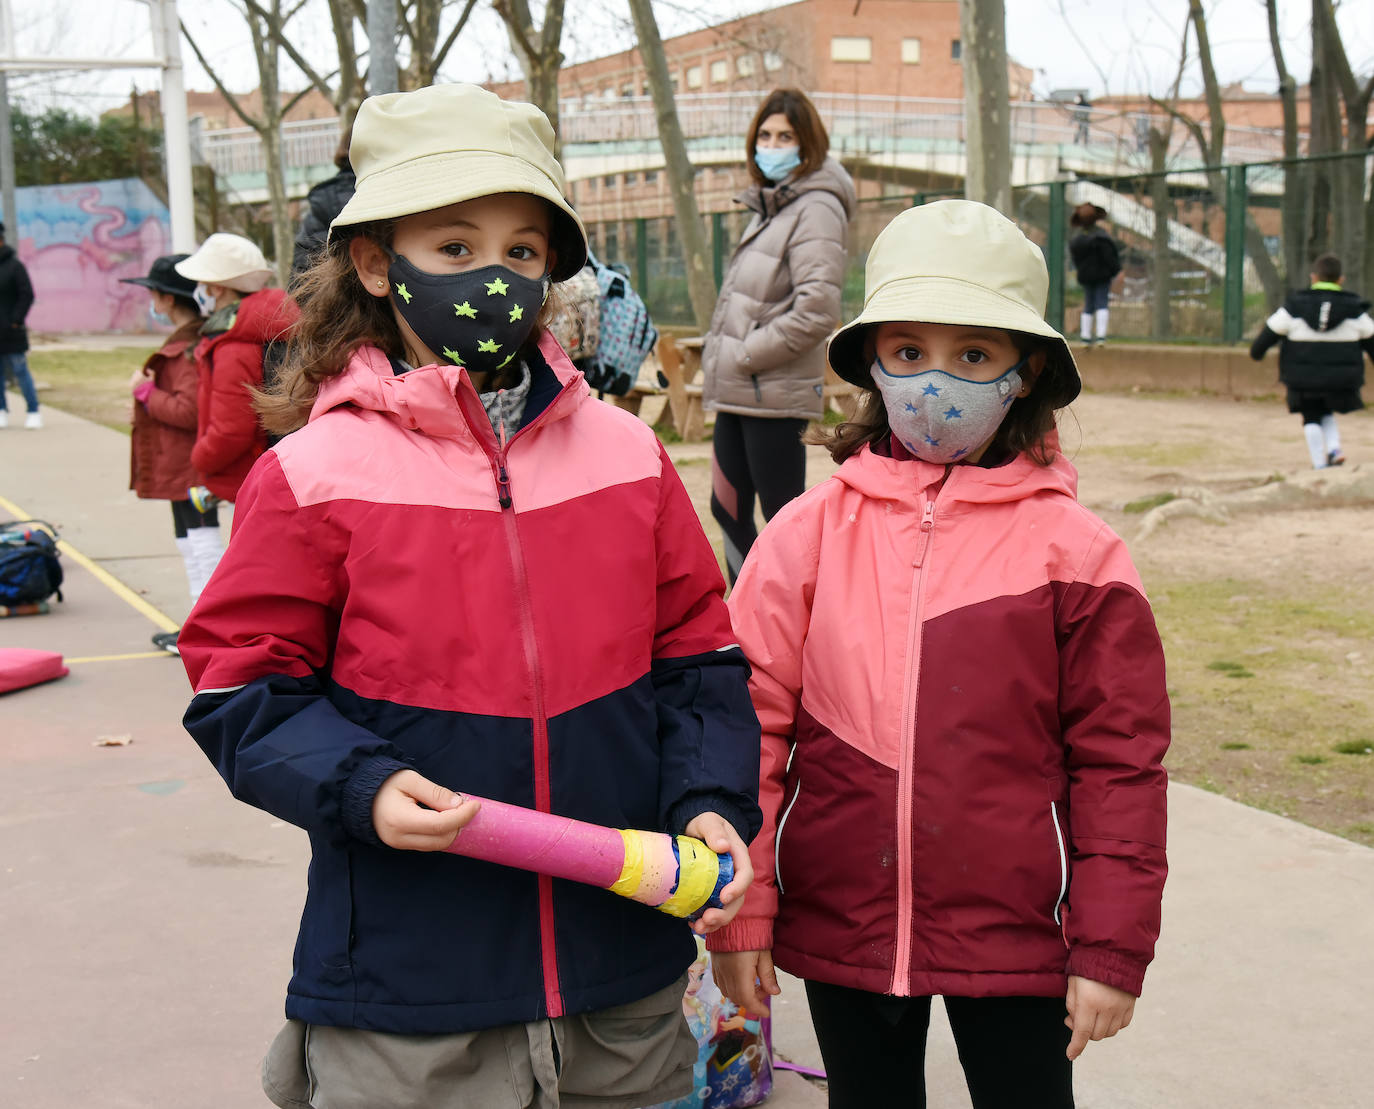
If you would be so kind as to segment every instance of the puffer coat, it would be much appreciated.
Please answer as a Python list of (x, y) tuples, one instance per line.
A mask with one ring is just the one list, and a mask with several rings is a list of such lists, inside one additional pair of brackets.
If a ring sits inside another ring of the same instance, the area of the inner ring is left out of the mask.
[(847, 261), (847, 225), (856, 200), (855, 187), (845, 169), (829, 158), (815, 172), (800, 179), (765, 188), (756, 185), (737, 198), (755, 213), (731, 259), (703, 348), (704, 406), (711, 410), (763, 417), (815, 419), (822, 417), (826, 339), (840, 322), (842, 285)]
[(192, 348), (198, 339), (199, 320), (180, 328), (168, 337), (160, 349), (147, 359), (144, 369), (150, 371), (154, 389), (143, 402), (134, 401), (131, 435), (131, 464), (130, 487), (140, 499), (187, 500), (189, 486), (198, 483), (190, 457), (196, 439), (198, 378)]

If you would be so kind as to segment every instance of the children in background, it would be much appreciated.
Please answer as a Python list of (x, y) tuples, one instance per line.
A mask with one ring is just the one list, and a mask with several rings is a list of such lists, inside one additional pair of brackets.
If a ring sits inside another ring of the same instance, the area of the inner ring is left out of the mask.
[(1069, 250), (1079, 283), (1084, 293), (1084, 303), (1081, 316), (1081, 339), (1088, 346), (1103, 342), (1107, 336), (1109, 323), (1109, 294), (1111, 282), (1121, 270), (1120, 254), (1114, 241), (1098, 224), (1107, 214), (1105, 208), (1091, 203), (1082, 203), (1075, 208), (1070, 218), (1070, 225), (1081, 230), (1070, 239)]
[(269, 429), (289, 434), (259, 461), (242, 489), (231, 546), (182, 634), (182, 654), (196, 691), (185, 724), (240, 798), (308, 830), (313, 855), (284, 1028), (266, 1060), (263, 1085), (278, 1106), (644, 1106), (688, 1091), (697, 1050), (681, 1005), (696, 942), (686, 924), (606, 891), (444, 853), (476, 808), (459, 790), (615, 827), (684, 831), (735, 857), (736, 877), (695, 927), (705, 933), (732, 917), (752, 876), (745, 842), (757, 829), (758, 731), (714, 556), (672, 464), (646, 424), (598, 401), (542, 324), (549, 287), (582, 269), (586, 233), (565, 197), (550, 125), (541, 112), (467, 84), (368, 98), (356, 118), (351, 151), (358, 189), (334, 223), (326, 255), (303, 277), (303, 314), (277, 389), (261, 403)]
[(1249, 355), (1258, 362), (1275, 342), (1279, 345), (1279, 379), (1287, 388), (1287, 410), (1300, 415), (1312, 465), (1317, 469), (1341, 465), (1345, 461), (1335, 415), (1363, 409), (1364, 354), (1374, 359), (1374, 321), (1369, 314), (1370, 302), (1343, 287), (1341, 260), (1328, 252), (1313, 262), (1309, 289), (1291, 292), (1284, 305), (1270, 316), (1252, 344)]
[[(141, 499), (170, 500), (176, 543), (186, 569), (192, 603), (199, 596), (220, 558), (222, 546), (216, 509), (200, 512), (188, 500), (188, 488), (197, 482), (191, 459), (197, 428), (197, 370), (192, 352), (203, 321), (194, 295), (195, 282), (178, 274), (174, 266), (189, 255), (177, 254), (156, 258), (146, 277), (121, 279), (125, 283), (142, 286), (150, 290), (150, 317), (154, 323), (175, 328), (159, 348), (131, 377), (130, 384), (134, 399), (131, 436), (131, 487)], [(152, 638), (154, 645), (177, 654), (177, 631), (156, 633)]]
[(200, 285), (200, 295), (210, 306), (195, 353), (199, 372), (197, 437), (191, 458), (203, 484), (217, 499), (232, 502), (253, 463), (269, 444), (253, 406), (253, 388), (263, 385), (265, 361), (284, 343), (298, 314), (295, 303), (280, 289), (266, 287), (274, 273), (256, 245), (246, 238), (225, 232), (210, 235), (198, 250), (175, 266), (178, 274)]
[(1071, 1062), (1089, 1040), (1112, 1035), (1129, 1022), (1158, 933), (1165, 868), (1165, 752), (1170, 738), (1163, 655), (1150, 608), (1122, 540), (1076, 500), (1076, 472), (1059, 451), (1054, 414), (1080, 392), (1079, 376), (1065, 341), (1041, 318), (1049, 279), (1041, 251), (991, 207), (955, 199), (904, 211), (877, 238), (868, 259), (865, 308), (829, 345), (830, 365), (865, 392), (858, 414), (828, 441), (840, 471), (786, 507), (761, 535), (730, 598), (734, 627), (753, 670), (751, 690), (764, 732), (761, 789), (765, 826), (752, 846), (757, 881), (740, 916), (708, 940), (722, 991), (754, 1010), (777, 989), (774, 964), (804, 979), (834, 1107), (924, 1106), (922, 1063), (931, 995), (943, 995), (975, 1107), (1071, 1107)]

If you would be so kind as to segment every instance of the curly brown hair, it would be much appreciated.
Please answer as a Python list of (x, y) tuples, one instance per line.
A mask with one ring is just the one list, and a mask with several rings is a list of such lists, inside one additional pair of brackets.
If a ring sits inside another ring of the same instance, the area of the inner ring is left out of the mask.
[[(389, 297), (375, 297), (365, 289), (351, 258), (350, 247), (354, 237), (366, 237), (390, 254), (397, 219), (349, 225), (333, 235), (313, 266), (302, 275), (291, 291), (301, 305), (301, 315), (289, 339), (283, 363), (272, 388), (254, 392), (254, 404), (268, 433), (285, 435), (306, 424), (322, 383), (342, 373), (355, 350), (366, 345), (375, 346), (393, 359), (405, 358), (405, 347)], [(527, 343), (535, 344), (559, 305), (552, 293), (543, 306)], [(518, 365), (512, 365), (510, 372), (518, 375)]]
[[(1050, 465), (1057, 453), (1048, 439), (1057, 425), (1050, 389), (1046, 385), (1046, 375), (1042, 372), (1028, 396), (1016, 400), (992, 439), (991, 448), (1006, 454), (1026, 453), (1037, 465)], [(831, 428), (815, 425), (803, 436), (804, 442), (826, 447), (836, 463), (841, 463), (865, 446), (886, 441), (891, 437), (891, 427), (882, 396), (875, 385), (863, 385), (852, 418)], [(1049, 352), (1052, 344), (1047, 340), (1021, 332), (1007, 331), (1023, 358), (1039, 350)], [(873, 328), (869, 326), (863, 342), (864, 356), (870, 363), (873, 358)]]

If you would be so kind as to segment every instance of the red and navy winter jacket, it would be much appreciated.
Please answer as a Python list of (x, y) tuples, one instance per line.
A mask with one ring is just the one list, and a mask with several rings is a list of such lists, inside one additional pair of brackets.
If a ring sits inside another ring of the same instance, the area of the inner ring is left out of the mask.
[(342, 375), (323, 384), (309, 423), (264, 454), (242, 487), (230, 545), (178, 640), (196, 694), (184, 722), (237, 797), (307, 830), (314, 854), (287, 1002), (287, 1016), (313, 1023), (417, 1034), (449, 1033), (626, 1004), (671, 983), (694, 960), (695, 942), (685, 923), (606, 891), (448, 854), (393, 850), (380, 844), (371, 822), (371, 804), (383, 779), (406, 766), (450, 788), (609, 826), (679, 831), (702, 810), (718, 811), (748, 839), (757, 831), (758, 724), (748, 697), (746, 664), (732, 637), (717, 563), (675, 470), (647, 425), (596, 399), (556, 343), (542, 340), (522, 428), (502, 447), (464, 370), (432, 365), (396, 375), (382, 352), (363, 347)]
[(1162, 649), (1148, 603), (1122, 540), (1075, 499), (1076, 473), (1062, 456), (1042, 467), (1022, 455), (992, 469), (882, 457), (865, 447), (829, 479), (780, 511), (752, 548), (729, 602), (735, 630), (753, 670), (751, 689), (764, 734), (760, 791), (765, 827), (750, 847), (756, 876), (739, 916), (707, 942), (715, 950), (771, 950), (778, 966), (803, 978), (895, 995), (1063, 996), (1067, 975), (1080, 975), (1138, 994), (1158, 934), (1165, 867), (1165, 751), (1171, 734)]

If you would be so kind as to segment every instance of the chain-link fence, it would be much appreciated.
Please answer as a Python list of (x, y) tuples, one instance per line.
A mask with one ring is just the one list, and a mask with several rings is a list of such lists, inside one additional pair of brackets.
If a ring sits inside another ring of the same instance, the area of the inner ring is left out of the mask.
[[(1011, 216), (1046, 253), (1051, 280), (1046, 316), (1060, 330), (1076, 331), (1084, 297), (1068, 257), (1069, 213), (1076, 204), (1093, 203), (1107, 211), (1103, 224), (1118, 244), (1124, 269), (1111, 286), (1111, 334), (1121, 340), (1231, 344), (1254, 334), (1288, 289), (1308, 284), (1307, 262), (1328, 249), (1343, 257), (1349, 286), (1365, 291), (1374, 253), (1374, 204), (1368, 193), (1374, 175), (1374, 153), (1357, 152), (1278, 162), (1251, 163), (1104, 179), (1048, 182), (1015, 188)], [(590, 224), (593, 248), (604, 261), (626, 264), (657, 322), (666, 326), (693, 327), (681, 241), (672, 218), (657, 218)], [(846, 319), (856, 314), (862, 303), (864, 262), (876, 234), (903, 208), (961, 194), (920, 191), (860, 200), (851, 223), (843, 308)], [(751, 213), (742, 210), (705, 215), (717, 286)], [(1288, 243), (1284, 228), (1294, 228), (1302, 243)]]

